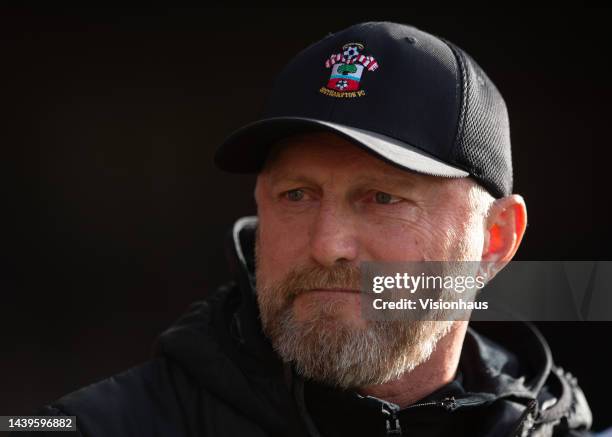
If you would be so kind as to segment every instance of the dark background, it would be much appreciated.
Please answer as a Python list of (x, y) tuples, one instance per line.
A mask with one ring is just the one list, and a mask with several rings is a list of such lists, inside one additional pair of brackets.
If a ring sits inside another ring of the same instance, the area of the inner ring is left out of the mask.
[[(252, 199), (253, 177), (225, 175), (211, 165), (212, 150), (230, 131), (258, 117), (275, 74), (299, 50), (328, 34), (360, 21), (387, 20), (407, 23), (455, 42), (476, 59), (503, 93), (509, 109), (515, 168), (515, 191), (526, 197), (530, 224), (517, 260), (610, 260), (609, 130), (611, 104), (609, 14), (607, 10), (495, 12), (489, 15), (429, 14), (408, 9), (343, 9), (166, 10), (47, 10), (13, 9), (0, 11), (0, 78), (2, 85), (2, 154), (0, 180), (5, 222), (1, 255), (0, 414), (30, 414), (35, 407), (148, 359), (154, 338), (189, 306), (228, 277), (223, 251), (224, 235), (237, 217), (256, 213)], [(540, 323), (558, 363), (576, 375), (592, 405), (596, 427), (612, 424), (609, 412), (611, 323)]]

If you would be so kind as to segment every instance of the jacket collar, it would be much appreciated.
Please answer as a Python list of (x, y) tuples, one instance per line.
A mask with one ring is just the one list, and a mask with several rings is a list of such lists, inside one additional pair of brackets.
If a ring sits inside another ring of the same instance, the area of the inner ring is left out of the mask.
[(255, 237), (258, 221), (257, 216), (247, 216), (239, 219), (234, 223), (226, 245), (226, 254), (228, 258), (230, 269), (240, 290), (240, 303), (232, 318), (230, 329), (236, 333), (235, 337), (239, 344), (241, 353), (245, 358), (241, 365), (248, 368), (250, 373), (272, 376), (284, 375), (285, 369), (267, 337), (263, 332), (260, 320), (255, 288)]

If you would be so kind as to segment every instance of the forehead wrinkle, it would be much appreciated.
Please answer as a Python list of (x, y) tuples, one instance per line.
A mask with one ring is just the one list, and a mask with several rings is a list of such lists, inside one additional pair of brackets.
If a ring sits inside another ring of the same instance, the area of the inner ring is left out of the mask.
[(312, 184), (318, 184), (319, 182), (315, 180), (315, 178), (302, 174), (298, 173), (292, 174), (287, 171), (280, 171), (274, 173), (270, 175), (270, 179), (271, 185), (275, 185), (281, 182), (306, 182)]

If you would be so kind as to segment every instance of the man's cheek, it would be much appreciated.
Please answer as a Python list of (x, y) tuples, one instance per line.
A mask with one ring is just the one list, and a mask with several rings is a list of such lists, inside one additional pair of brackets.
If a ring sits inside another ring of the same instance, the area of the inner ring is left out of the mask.
[(367, 252), (369, 258), (383, 260), (387, 259), (408, 260), (420, 260), (424, 255), (440, 249), (435, 247), (438, 242), (439, 229), (426, 222), (414, 223), (410, 223), (399, 221), (381, 223), (376, 226), (372, 226), (364, 227), (359, 234), (362, 236), (362, 249)]
[(289, 264), (294, 266), (301, 263), (308, 254), (309, 240), (309, 232), (307, 228), (303, 228), (298, 226), (294, 227), (289, 227), (277, 226), (275, 232), (269, 236), (268, 243), (268, 250), (267, 255), (274, 259), (274, 262), (281, 265), (285, 265)]

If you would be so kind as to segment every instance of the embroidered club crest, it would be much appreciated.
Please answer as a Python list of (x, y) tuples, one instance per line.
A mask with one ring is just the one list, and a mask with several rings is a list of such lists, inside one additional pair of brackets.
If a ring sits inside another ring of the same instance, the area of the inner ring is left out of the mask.
[(378, 64), (373, 56), (367, 56), (363, 54), (364, 48), (364, 44), (352, 42), (344, 45), (341, 52), (333, 54), (325, 61), (326, 68), (331, 68), (331, 73), (327, 85), (319, 90), (322, 93), (334, 97), (360, 97), (365, 95), (365, 91), (360, 89), (360, 81), (364, 70), (373, 71), (378, 68)]

